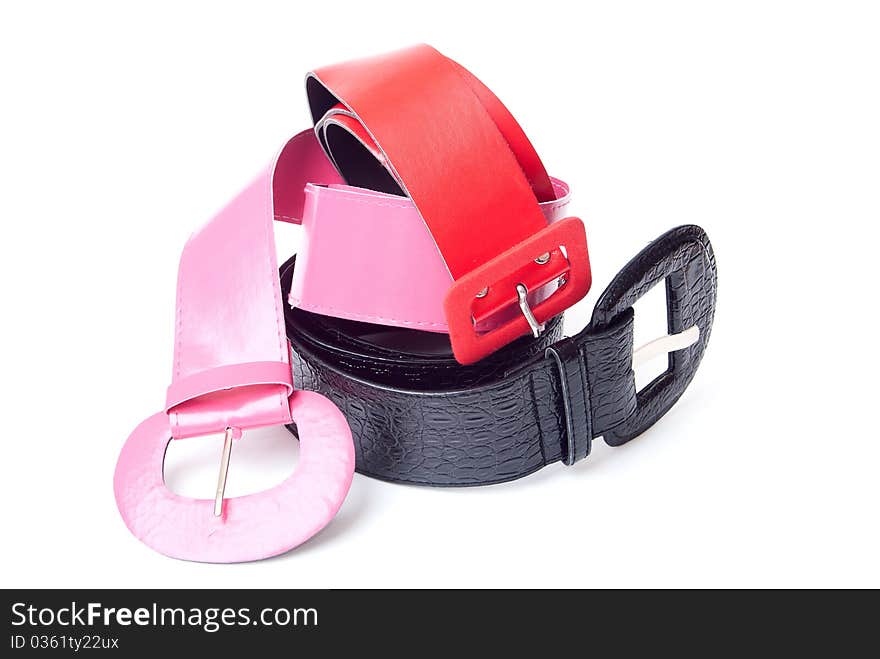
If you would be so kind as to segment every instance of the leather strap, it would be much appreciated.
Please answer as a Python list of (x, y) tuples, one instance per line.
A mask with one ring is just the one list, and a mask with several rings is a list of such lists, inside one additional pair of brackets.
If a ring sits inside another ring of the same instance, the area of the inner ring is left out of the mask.
[[(695, 374), (712, 331), (717, 285), (715, 260), (709, 240), (700, 227), (683, 226), (666, 233), (637, 255), (614, 279), (600, 298), (590, 325), (572, 338), (561, 339), (561, 318), (552, 320), (541, 338), (522, 338), (475, 365), (459, 366), (444, 335), (385, 328), (320, 316), (299, 310), (286, 310), (285, 317), (293, 349), (293, 369), (297, 385), (323, 393), (341, 408), (353, 430), (358, 471), (377, 478), (418, 484), (455, 486), (489, 484), (518, 478), (559, 460), (571, 465), (589, 455), (593, 439), (602, 436), (611, 445), (620, 445), (649, 428), (676, 402)], [(637, 393), (632, 369), (634, 302), (664, 278), (667, 283), (670, 333), (697, 324), (701, 336), (694, 345), (670, 354), (671, 370)], [(295, 264), (293, 258), (282, 267), (282, 289), (289, 287)]]
[(547, 226), (535, 202), (554, 199), (551, 183), (538, 155), (513, 117), (492, 93), (462, 67), (426, 44), (318, 69), (306, 81), (312, 115), (322, 141), (342, 175), (352, 185), (373, 189), (370, 166), (349, 149), (349, 136), (360, 138), (360, 144), (366, 146), (420, 211), (452, 275), (456, 279), (541, 230)]
[[(354, 453), (350, 429), (338, 408), (320, 394), (293, 389), (289, 345), (283, 329), (282, 300), (277, 271), (273, 226), (274, 216), (299, 212), (303, 202), (302, 189), (293, 191), (277, 184), (278, 164), (262, 173), (224, 209), (190, 238), (184, 249), (179, 266), (173, 373), (164, 411), (154, 414), (135, 428), (121, 449), (114, 476), (114, 493), (121, 516), (132, 533), (155, 550), (186, 561), (231, 562), (255, 560), (282, 553), (307, 540), (329, 522), (341, 505), (351, 484), (354, 468)], [(265, 491), (241, 497), (225, 497), (225, 485), (233, 441), (241, 438), (243, 429), (295, 422), (301, 431), (301, 454), (297, 470), (283, 482)], [(223, 432), (224, 444), (215, 500), (186, 498), (169, 491), (162, 476), (162, 464), (171, 440)], [(331, 174), (325, 161), (306, 158), (297, 161), (303, 175), (318, 178)], [(281, 155), (308, 155), (309, 141), (292, 140)]]
[[(442, 305), (453, 280), (411, 199), (340, 184), (322, 185), (306, 183), (302, 220), (305, 248), (301, 251), (288, 300), (291, 305), (308, 311), (347, 319), (436, 332), (449, 332)], [(562, 180), (551, 179), (555, 199), (539, 203), (547, 225), (566, 218), (570, 197), (569, 188)], [(556, 290), (556, 281), (530, 295), (530, 303), (535, 306)], [(513, 315), (500, 313), (484, 324), (488, 329), (510, 319)], [(340, 282), (358, 282), (354, 285), (340, 285)], [(310, 133), (303, 138), (314, 140), (314, 135)]]
[[(252, 384), (241, 377), (241, 368), (231, 370), (228, 366), (262, 362), (289, 363), (287, 343), (283, 331), (281, 295), (276, 276), (276, 258), (274, 248), (271, 174), (270, 170), (261, 175), (213, 219), (192, 236), (183, 250), (179, 266), (173, 376), (167, 411), (171, 421), (172, 437), (179, 438), (222, 432), (228, 427), (243, 428), (282, 424), (290, 421), (288, 397), (293, 381)], [(212, 373), (210, 391), (195, 392), (185, 384), (206, 376), (206, 372)], [(187, 395), (178, 401), (177, 389), (190, 389)]]
[(474, 326), (516, 303), (518, 284), (531, 291), (564, 277), (564, 285), (531, 310), (540, 324), (585, 296), (591, 282), (583, 223), (569, 217), (549, 226), (537, 203), (554, 200), (553, 186), (538, 156), (522, 130), (501, 102), (466, 70), (428, 46), (422, 45), (388, 54), (318, 69), (307, 78), (307, 93), (318, 136), (333, 163), (349, 184), (411, 198), (455, 282), (446, 297), (444, 311), (454, 354), (461, 364), (473, 363), (531, 330), (526, 318), (522, 315), (480, 334)]

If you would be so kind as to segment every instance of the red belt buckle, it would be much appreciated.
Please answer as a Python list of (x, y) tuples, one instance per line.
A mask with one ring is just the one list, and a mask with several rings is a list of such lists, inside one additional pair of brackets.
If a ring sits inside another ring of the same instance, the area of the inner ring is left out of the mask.
[[(454, 357), (462, 364), (471, 364), (494, 352), (519, 337), (531, 333), (537, 334), (541, 325), (583, 298), (591, 287), (591, 273), (584, 225), (579, 218), (569, 217), (552, 224), (455, 281), (446, 294), (444, 306)], [(518, 301), (523, 314), (486, 332), (477, 332), (475, 325), (475, 305), (491, 310)], [(553, 294), (531, 309), (525, 300), (525, 292), (564, 276), (565, 282)]]

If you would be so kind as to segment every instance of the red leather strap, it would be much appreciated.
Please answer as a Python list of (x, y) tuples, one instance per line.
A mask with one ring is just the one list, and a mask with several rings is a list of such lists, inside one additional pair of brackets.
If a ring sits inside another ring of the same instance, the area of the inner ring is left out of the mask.
[[(517, 318), (492, 336), (477, 336), (473, 325), (516, 301), (516, 283), (522, 283), (530, 291), (563, 276), (566, 284), (540, 307), (533, 310), (540, 323), (582, 298), (590, 288), (589, 266), (582, 223), (573, 217), (563, 221), (551, 232), (537, 202), (553, 199), (553, 186), (539, 157), (515, 119), (491, 91), (459, 65), (427, 45), (319, 69), (307, 78), (310, 107), (323, 145), (343, 177), (352, 185), (404, 192), (412, 199), (433, 237), (455, 282), (444, 303), (454, 352), (460, 362), (469, 364), (530, 330), (525, 318)], [(561, 239), (548, 249), (548, 238)], [(487, 287), (486, 295), (473, 297)], [(538, 258), (547, 252), (550, 260)]]

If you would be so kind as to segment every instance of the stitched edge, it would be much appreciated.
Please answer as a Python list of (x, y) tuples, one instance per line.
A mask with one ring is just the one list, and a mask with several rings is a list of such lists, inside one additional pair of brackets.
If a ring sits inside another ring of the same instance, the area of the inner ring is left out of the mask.
[[(273, 263), (275, 259), (274, 250), (274, 233), (272, 223), (274, 215), (274, 196), (273, 183), (275, 171), (273, 166), (267, 176), (268, 190), (263, 190), (263, 213), (264, 247), (266, 251), (266, 256), (265, 260), (273, 303), (279, 352), (279, 360), (289, 364), (289, 357), (284, 348), (286, 337), (282, 332), (283, 303), (280, 288), (280, 282), (275, 275), (277, 264)], [(289, 405), (284, 389), (277, 393), (279, 397), (279, 405), (282, 410), (287, 406), (287, 412), (285, 416), (289, 416)]]
[(355, 313), (327, 305), (304, 303), (302, 300), (291, 297), (287, 300), (291, 306), (316, 313), (327, 312), (334, 314), (345, 314), (345, 317), (352, 320), (359, 320), (371, 322), (388, 323), (392, 323), (405, 326), (434, 327), (448, 332), (448, 326), (444, 323), (439, 323), (427, 321), (411, 321), (381, 316)]

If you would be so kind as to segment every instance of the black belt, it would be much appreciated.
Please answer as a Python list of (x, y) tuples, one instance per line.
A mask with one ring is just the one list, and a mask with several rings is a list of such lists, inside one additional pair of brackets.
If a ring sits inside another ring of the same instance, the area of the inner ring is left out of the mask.
[[(358, 472), (385, 480), (437, 486), (464, 486), (497, 483), (522, 477), (558, 460), (570, 465), (590, 454), (592, 439), (602, 436), (608, 445), (619, 446), (645, 431), (669, 410), (690, 383), (701, 360), (710, 335), (716, 302), (717, 276), (713, 250), (704, 230), (691, 224), (670, 230), (643, 250), (622, 269), (598, 299), (590, 324), (574, 337), (561, 339), (561, 316), (551, 320), (540, 338), (522, 338), (474, 365), (463, 366), (454, 361), (446, 335), (391, 328), (326, 317), (294, 309), (286, 309), (287, 333), (293, 348), (292, 361), (295, 387), (317, 391), (330, 398), (345, 413), (354, 437)], [(669, 369), (637, 393), (632, 367), (634, 302), (665, 278), (669, 334), (697, 325), (700, 337), (692, 346), (669, 353)], [(283, 295), (289, 292), (295, 258), (281, 266)]]

